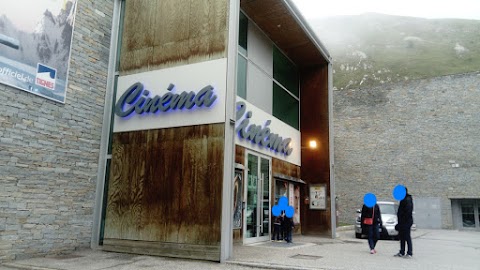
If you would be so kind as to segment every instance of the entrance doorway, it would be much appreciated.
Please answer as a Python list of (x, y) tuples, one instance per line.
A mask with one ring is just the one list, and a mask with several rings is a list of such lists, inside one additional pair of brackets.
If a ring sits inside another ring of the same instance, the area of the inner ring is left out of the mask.
[(461, 200), (460, 204), (461, 208), (461, 219), (462, 229), (476, 229), (476, 230), (480, 229), (480, 200)]
[(245, 201), (244, 216), (244, 237), (243, 242), (246, 244), (269, 240), (270, 234), (270, 199), (271, 159), (267, 157), (251, 152), (246, 152), (246, 162), (247, 166), (246, 177)]

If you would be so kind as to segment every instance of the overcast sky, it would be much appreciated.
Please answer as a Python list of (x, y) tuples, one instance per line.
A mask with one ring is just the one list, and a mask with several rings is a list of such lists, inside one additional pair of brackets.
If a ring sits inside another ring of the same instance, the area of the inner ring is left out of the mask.
[(394, 1), (390, 0), (334, 0), (330, 1), (316, 0), (292, 0), (302, 13), (306, 19), (310, 19), (341, 15), (356, 15), (368, 12), (374, 12), (392, 15), (419, 17), (428, 18), (456, 18), (480, 20), (480, 0), (398, 0)]

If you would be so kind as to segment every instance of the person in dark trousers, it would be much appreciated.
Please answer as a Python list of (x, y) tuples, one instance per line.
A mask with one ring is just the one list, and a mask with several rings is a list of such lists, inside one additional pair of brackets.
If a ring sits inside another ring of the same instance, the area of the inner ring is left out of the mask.
[(364, 204), (362, 208), (361, 216), (362, 232), (368, 235), (368, 242), (371, 255), (376, 253), (375, 247), (377, 242), (380, 237), (380, 233), (379, 231), (382, 225), (381, 213), (378, 204), (376, 204), (372, 207), (368, 207)]
[(281, 235), (282, 231), (281, 225), (282, 226), (283, 215), (279, 215), (274, 218), (274, 231), (272, 235), (272, 241), (281, 241), (282, 237)]
[(294, 227), (293, 218), (291, 217), (287, 217), (285, 214), (284, 219), (284, 224), (283, 222), (284, 230), (284, 234), (285, 232), (284, 238), (285, 236), (284, 240), (288, 243), (292, 243), (292, 231)]
[[(413, 217), (412, 215), (414, 206), (412, 196), (408, 193), (408, 189), (406, 189), (406, 195), (404, 199), (400, 201), (399, 207), (397, 213), (398, 223), (395, 228), (399, 232), (400, 246), (400, 251), (393, 256), (400, 257), (411, 258), (413, 254), (413, 250), (411, 236), (411, 227), (413, 224)], [(409, 245), (406, 255), (405, 253), (405, 244)]]

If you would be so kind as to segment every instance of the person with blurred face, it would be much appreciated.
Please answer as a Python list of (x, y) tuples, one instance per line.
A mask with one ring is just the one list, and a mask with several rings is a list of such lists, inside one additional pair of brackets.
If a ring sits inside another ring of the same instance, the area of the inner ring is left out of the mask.
[[(400, 201), (399, 207), (397, 213), (398, 223), (395, 228), (399, 232), (400, 246), (400, 251), (393, 256), (400, 257), (411, 258), (413, 254), (413, 250), (411, 236), (411, 228), (413, 224), (413, 201), (412, 196), (408, 193), (408, 189), (405, 188), (406, 192), (405, 198)], [(408, 249), (405, 255), (405, 247), (406, 243), (408, 245)]]
[(372, 207), (369, 207), (364, 204), (362, 208), (361, 216), (362, 232), (368, 235), (368, 242), (371, 254), (377, 253), (375, 248), (377, 242), (380, 237), (380, 233), (379, 231), (382, 225), (381, 213), (378, 204), (376, 204)]

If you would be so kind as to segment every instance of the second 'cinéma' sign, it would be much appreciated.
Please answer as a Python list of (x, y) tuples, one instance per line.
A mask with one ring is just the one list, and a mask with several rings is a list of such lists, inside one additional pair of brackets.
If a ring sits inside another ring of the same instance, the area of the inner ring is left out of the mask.
[(282, 153), (287, 156), (291, 154), (293, 150), (290, 146), (291, 138), (283, 138), (278, 134), (271, 132), (269, 126), (272, 120), (267, 120), (263, 127), (260, 125), (250, 124), (250, 120), (252, 116), (252, 111), (246, 111), (246, 103), (242, 101), (238, 101), (236, 104), (236, 120), (239, 121), (244, 115), (244, 118), (238, 125), (235, 130), (239, 137), (248, 140), (257, 145)]
[(156, 95), (150, 98), (150, 91), (146, 89), (142, 83), (138, 82), (135, 83), (126, 90), (117, 102), (115, 106), (115, 114), (120, 117), (127, 117), (133, 113), (140, 114), (149, 113), (154, 114), (160, 111), (166, 112), (170, 110), (185, 109), (191, 109), (195, 106), (200, 107), (204, 106), (209, 107), (213, 104), (217, 97), (213, 91), (214, 88), (210, 85), (205, 86), (197, 93), (192, 91), (188, 92), (184, 91), (180, 94), (172, 93), (175, 88), (175, 85), (171, 84), (167, 87), (168, 92), (160, 96)]

